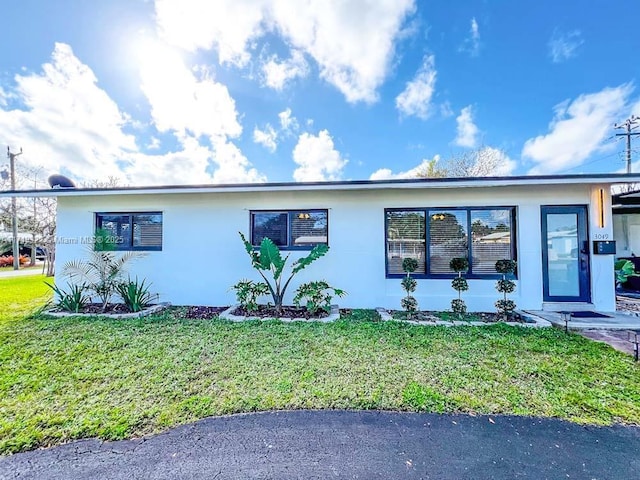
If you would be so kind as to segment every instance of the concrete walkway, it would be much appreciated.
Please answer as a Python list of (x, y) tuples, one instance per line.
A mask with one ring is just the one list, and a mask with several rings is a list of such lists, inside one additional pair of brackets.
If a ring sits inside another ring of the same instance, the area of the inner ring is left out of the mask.
[(398, 413), (370, 411), (291, 411), (209, 418), (150, 438), (129, 441), (109, 442), (85, 440), (49, 449), (0, 458), (0, 479), (200, 479), (204, 478), (227, 479), (456, 479), (636, 479), (640, 470), (640, 428), (616, 426), (604, 428), (578, 425), (558, 420), (505, 416), (474, 416)]
[(42, 265), (34, 267), (22, 268), (17, 271), (10, 267), (4, 267), (0, 269), (0, 279), (5, 278), (9, 278), (19, 276), (38, 275), (42, 274)]
[[(610, 330), (640, 330), (640, 317), (633, 315), (617, 312), (615, 313), (605, 312), (606, 317), (589, 318), (581, 318), (571, 317), (568, 325), (571, 330), (595, 330), (599, 329)], [(527, 314), (538, 316), (548, 321), (556, 327), (565, 328), (565, 324), (562, 313), (557, 312), (545, 311), (539, 310), (533, 311), (528, 309)]]

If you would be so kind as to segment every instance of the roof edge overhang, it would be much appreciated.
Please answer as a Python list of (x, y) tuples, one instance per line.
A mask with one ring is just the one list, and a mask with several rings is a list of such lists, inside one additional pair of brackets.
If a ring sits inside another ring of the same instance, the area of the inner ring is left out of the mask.
[(235, 184), (169, 185), (159, 186), (142, 186), (107, 188), (61, 188), (41, 190), (21, 190), (0, 192), (0, 197), (51, 197), (167, 194), (226, 193), (238, 193), (284, 191), (333, 191), (366, 190), (418, 189), (501, 187), (541, 185), (611, 184), (640, 183), (640, 174), (577, 174), (570, 175), (491, 177), (440, 178), (418, 179), (369, 180), (332, 181), (328, 182), (290, 182)]

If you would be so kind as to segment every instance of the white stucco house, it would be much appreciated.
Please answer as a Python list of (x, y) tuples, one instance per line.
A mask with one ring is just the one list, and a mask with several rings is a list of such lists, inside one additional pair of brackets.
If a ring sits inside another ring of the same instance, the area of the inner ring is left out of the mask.
[(419, 261), (416, 297), (422, 309), (447, 310), (455, 293), (451, 286), (450, 258), (463, 256), (470, 259), (469, 290), (463, 295), (470, 311), (492, 311), (497, 300), (495, 262), (506, 257), (517, 261), (516, 291), (510, 296), (521, 309), (569, 309), (615, 311), (613, 230), (610, 188), (612, 184), (640, 182), (640, 176), (623, 174), (438, 179), (138, 187), (107, 189), (56, 189), (40, 191), (2, 192), (0, 196), (55, 196), (58, 200), (56, 273), (60, 276), (64, 262), (85, 256), (88, 241), (97, 228), (105, 228), (119, 238), (121, 249), (147, 252), (132, 268), (132, 274), (149, 279), (162, 300), (177, 305), (227, 305), (235, 302), (230, 286), (244, 278), (257, 279), (237, 232), (241, 232), (257, 246), (266, 235), (295, 259), (318, 243), (328, 243), (330, 252), (301, 273), (290, 287), (289, 303), (296, 287), (303, 282), (321, 278), (349, 293), (339, 303), (345, 307), (399, 307), (403, 292), (400, 285), (402, 258), (413, 257)]

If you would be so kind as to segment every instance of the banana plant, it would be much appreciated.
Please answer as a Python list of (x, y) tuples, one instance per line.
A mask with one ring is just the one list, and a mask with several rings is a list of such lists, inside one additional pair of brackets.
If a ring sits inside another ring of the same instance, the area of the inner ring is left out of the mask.
[[(286, 291), (291, 281), (295, 275), (319, 258), (323, 256), (328, 252), (329, 248), (326, 244), (315, 245), (308, 255), (299, 259), (292, 263), (291, 267), (291, 271), (288, 276), (283, 274), (289, 255), (283, 257), (277, 245), (270, 238), (264, 237), (257, 251), (241, 232), (239, 232), (240, 237), (251, 260), (252, 266), (258, 272), (265, 282), (273, 299), (275, 309), (278, 313), (282, 313), (282, 305)], [(267, 271), (271, 278), (267, 278)]]

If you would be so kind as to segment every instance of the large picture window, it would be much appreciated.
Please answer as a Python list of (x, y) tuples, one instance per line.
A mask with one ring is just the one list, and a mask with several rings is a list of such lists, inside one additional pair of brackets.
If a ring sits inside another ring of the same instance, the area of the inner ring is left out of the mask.
[(452, 258), (463, 257), (469, 260), (469, 277), (496, 277), (495, 262), (501, 259), (516, 259), (515, 236), (515, 207), (471, 208), (386, 209), (385, 213), (386, 227), (386, 238), (387, 276), (403, 276), (402, 262), (405, 257), (415, 258), (419, 265), (416, 275), (426, 277), (453, 276), (454, 272), (448, 267)]
[(112, 245), (115, 250), (126, 250), (157, 251), (162, 250), (162, 212), (138, 212), (136, 213), (96, 213), (96, 229), (100, 229), (107, 236), (106, 240)]
[(328, 243), (328, 210), (290, 210), (286, 211), (254, 211), (250, 212), (251, 222), (251, 244), (258, 247), (265, 237), (269, 238), (278, 246), (285, 249), (310, 249), (315, 245)]

